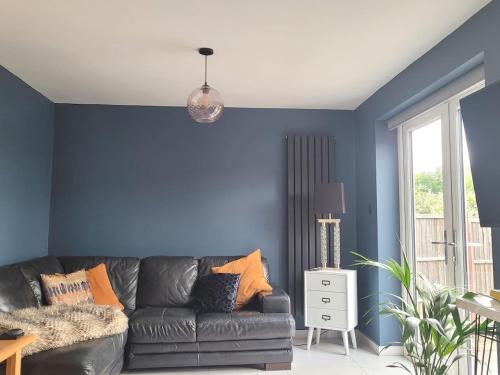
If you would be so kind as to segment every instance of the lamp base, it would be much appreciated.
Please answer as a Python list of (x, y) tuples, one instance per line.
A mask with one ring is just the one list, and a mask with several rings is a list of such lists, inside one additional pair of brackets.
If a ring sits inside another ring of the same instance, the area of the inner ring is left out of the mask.
[(324, 267), (326, 268), (321, 267), (317, 267), (315, 268), (311, 268), (310, 271), (326, 271), (339, 270), (339, 268), (329, 267)]

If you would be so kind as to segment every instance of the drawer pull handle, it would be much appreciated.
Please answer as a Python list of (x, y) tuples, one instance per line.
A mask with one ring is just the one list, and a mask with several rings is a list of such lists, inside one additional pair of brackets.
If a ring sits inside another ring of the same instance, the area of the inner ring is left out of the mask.
[(327, 286), (330, 285), (330, 281), (328, 280), (322, 280), (322, 284), (323, 286)]
[(331, 320), (331, 316), (329, 315), (322, 315), (322, 319), (325, 321), (327, 321)]
[(331, 302), (330, 298), (324, 297), (322, 298), (322, 302), (326, 304), (326, 303), (330, 303)]

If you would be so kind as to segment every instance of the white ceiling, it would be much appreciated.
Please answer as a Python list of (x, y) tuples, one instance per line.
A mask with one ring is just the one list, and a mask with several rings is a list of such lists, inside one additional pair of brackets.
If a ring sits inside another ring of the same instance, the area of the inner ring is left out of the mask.
[(209, 59), (209, 83), (222, 93), (226, 106), (233, 107), (354, 109), (378, 89), (455, 29), (490, 0), (254, 0), (250, 1), (220, 0), (201, 1), (191, 0), (91, 0), (79, 1), (57, 0), (0, 0), (0, 64), (17, 75), (54, 102), (183, 106), (190, 91), (203, 82), (203, 61), (196, 51), (198, 47), (207, 46), (215, 49), (215, 55)]

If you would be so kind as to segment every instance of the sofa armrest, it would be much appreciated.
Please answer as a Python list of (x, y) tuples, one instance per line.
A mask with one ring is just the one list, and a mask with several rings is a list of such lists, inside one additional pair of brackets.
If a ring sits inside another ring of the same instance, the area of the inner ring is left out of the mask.
[(259, 293), (257, 296), (257, 300), (259, 304), (259, 308), (261, 312), (266, 313), (290, 313), (290, 298), (284, 290), (278, 286), (272, 284), (273, 291), (270, 293)]

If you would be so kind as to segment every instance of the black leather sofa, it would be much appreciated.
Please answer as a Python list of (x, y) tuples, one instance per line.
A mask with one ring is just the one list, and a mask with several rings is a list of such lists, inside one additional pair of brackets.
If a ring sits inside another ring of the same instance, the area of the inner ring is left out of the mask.
[[(39, 281), (41, 273), (68, 273), (84, 268), (90, 268), (100, 263), (106, 264), (113, 287), (129, 318), (129, 331), (119, 335), (93, 340), (63, 348), (42, 352), (23, 359), (23, 375), (39, 375), (43, 374), (60, 375), (104, 375), (119, 374), (122, 368), (133, 369), (227, 365), (261, 365), (266, 369), (288, 369), (292, 361), (292, 342), (295, 330), (295, 323), (290, 311), (289, 296), (281, 289), (273, 284), (273, 293), (267, 296), (259, 295), (243, 310), (229, 314), (221, 313), (196, 314), (192, 307), (192, 292), (199, 277), (208, 274), (212, 266), (219, 266), (239, 257), (206, 257), (199, 259), (191, 257), (172, 257), (164, 256), (144, 258), (87, 256), (83, 257), (44, 257), (6, 267), (0, 267), (0, 312), (45, 304)], [(267, 261), (263, 259), (266, 276), (269, 280)]]

